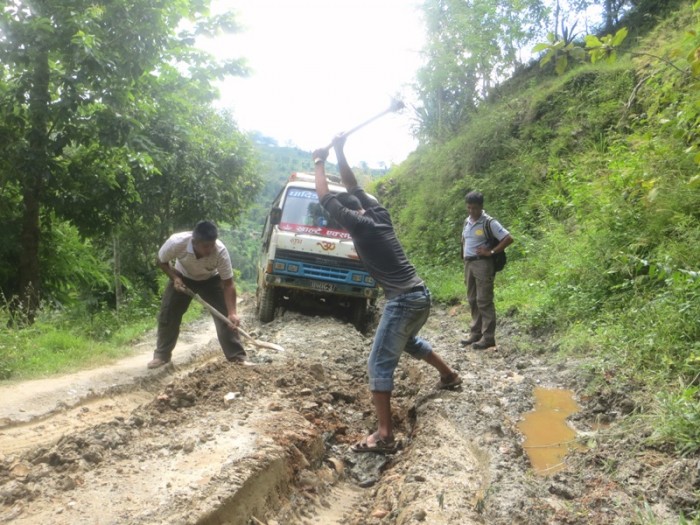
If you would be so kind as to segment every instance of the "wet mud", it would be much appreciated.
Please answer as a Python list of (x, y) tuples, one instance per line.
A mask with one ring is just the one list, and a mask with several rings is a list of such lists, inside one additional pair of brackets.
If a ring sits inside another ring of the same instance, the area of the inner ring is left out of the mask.
[[(394, 455), (354, 454), (349, 447), (374, 429), (375, 420), (367, 388), (366, 361), (373, 334), (362, 335), (341, 318), (287, 310), (267, 326), (256, 323), (251, 298), (241, 305), (244, 325), (256, 338), (282, 345), (286, 352), (249, 348), (255, 367), (241, 367), (223, 361), (210, 321), (187, 327), (175, 364), (114, 388), (93, 391), (89, 400), (69, 403), (27, 421), (18, 414), (5, 414), (0, 432), (0, 523), (111, 524), (261, 524), (270, 525), (352, 524), (534, 524), (646, 523), (639, 517), (651, 514), (657, 523), (677, 523), (681, 512), (688, 515), (698, 508), (698, 458), (676, 458), (667, 450), (649, 448), (640, 434), (628, 431), (629, 414), (635, 412), (635, 401), (612, 384), (591, 394), (580, 362), (558, 360), (545, 341), (532, 339), (504, 320), (499, 328), (499, 347), (481, 352), (459, 346), (467, 324), (464, 309), (436, 307), (422, 333), (465, 380), (453, 391), (436, 390), (437, 373), (425, 363), (402, 357), (392, 400), (396, 431), (403, 447)], [(536, 405), (535, 390), (540, 388), (572, 390), (580, 411), (562, 419), (574, 436), (555, 438), (577, 443), (561, 459), (559, 472), (537, 474), (527, 450), (526, 437), (520, 425)], [(145, 369), (152, 342), (147, 340), (135, 352)], [(196, 347), (183, 359), (187, 343)]]

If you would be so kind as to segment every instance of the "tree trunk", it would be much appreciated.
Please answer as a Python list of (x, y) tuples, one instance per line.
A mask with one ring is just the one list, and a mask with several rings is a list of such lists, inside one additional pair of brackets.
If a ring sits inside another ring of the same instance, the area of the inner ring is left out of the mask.
[(40, 235), (40, 212), (43, 184), (49, 173), (47, 148), (48, 142), (48, 117), (50, 96), (49, 91), (49, 69), (48, 50), (42, 47), (33, 54), (33, 72), (29, 103), (29, 121), (28, 146), (23, 164), (22, 183), (23, 211), (19, 276), (19, 285), (20, 313), (26, 322), (33, 323), (39, 306), (40, 292), (40, 270), (39, 257)]
[(118, 316), (122, 299), (121, 272), (120, 260), (121, 254), (118, 232), (113, 231), (113, 256), (114, 264), (113, 268), (115, 292), (115, 309)]
[(613, 5), (613, 0), (605, 0), (604, 5), (604, 11), (605, 25), (604, 32), (609, 33), (611, 32), (614, 26), (615, 12), (614, 14), (615, 8)]

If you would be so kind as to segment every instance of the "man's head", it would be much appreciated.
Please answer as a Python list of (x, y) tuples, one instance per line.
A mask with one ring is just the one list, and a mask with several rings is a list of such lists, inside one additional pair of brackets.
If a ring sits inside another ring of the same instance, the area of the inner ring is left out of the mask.
[(358, 211), (362, 210), (362, 206), (358, 198), (348, 193), (339, 193), (335, 196), (341, 204), (345, 207), (353, 211)]
[(216, 248), (216, 241), (218, 237), (218, 230), (215, 224), (209, 221), (201, 221), (196, 224), (192, 234), (192, 242), (195, 253), (198, 257), (202, 257), (207, 256), (214, 252)]
[(475, 220), (479, 218), (482, 214), (483, 208), (484, 197), (482, 193), (478, 191), (471, 191), (466, 194), (465, 199), (467, 207), (468, 212), (471, 218)]

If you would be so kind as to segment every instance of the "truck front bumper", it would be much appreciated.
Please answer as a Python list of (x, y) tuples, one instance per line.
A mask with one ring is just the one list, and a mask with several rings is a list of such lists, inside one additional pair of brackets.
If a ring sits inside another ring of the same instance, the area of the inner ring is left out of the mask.
[(265, 282), (266, 286), (290, 288), (320, 294), (326, 294), (339, 295), (351, 297), (366, 298), (372, 300), (377, 298), (379, 294), (379, 287), (369, 287), (357, 286), (341, 283), (336, 283), (286, 275), (268, 274), (265, 274)]

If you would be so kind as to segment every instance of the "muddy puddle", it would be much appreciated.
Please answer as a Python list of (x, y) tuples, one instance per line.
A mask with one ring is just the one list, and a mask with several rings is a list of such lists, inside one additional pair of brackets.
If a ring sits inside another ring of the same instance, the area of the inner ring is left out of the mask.
[(525, 437), (524, 448), (536, 473), (543, 475), (550, 475), (564, 469), (564, 458), (568, 452), (577, 448), (576, 437), (576, 432), (567, 422), (567, 417), (579, 412), (580, 408), (571, 390), (536, 387), (533, 393), (535, 400), (534, 410), (524, 415), (523, 420), (518, 426)]

